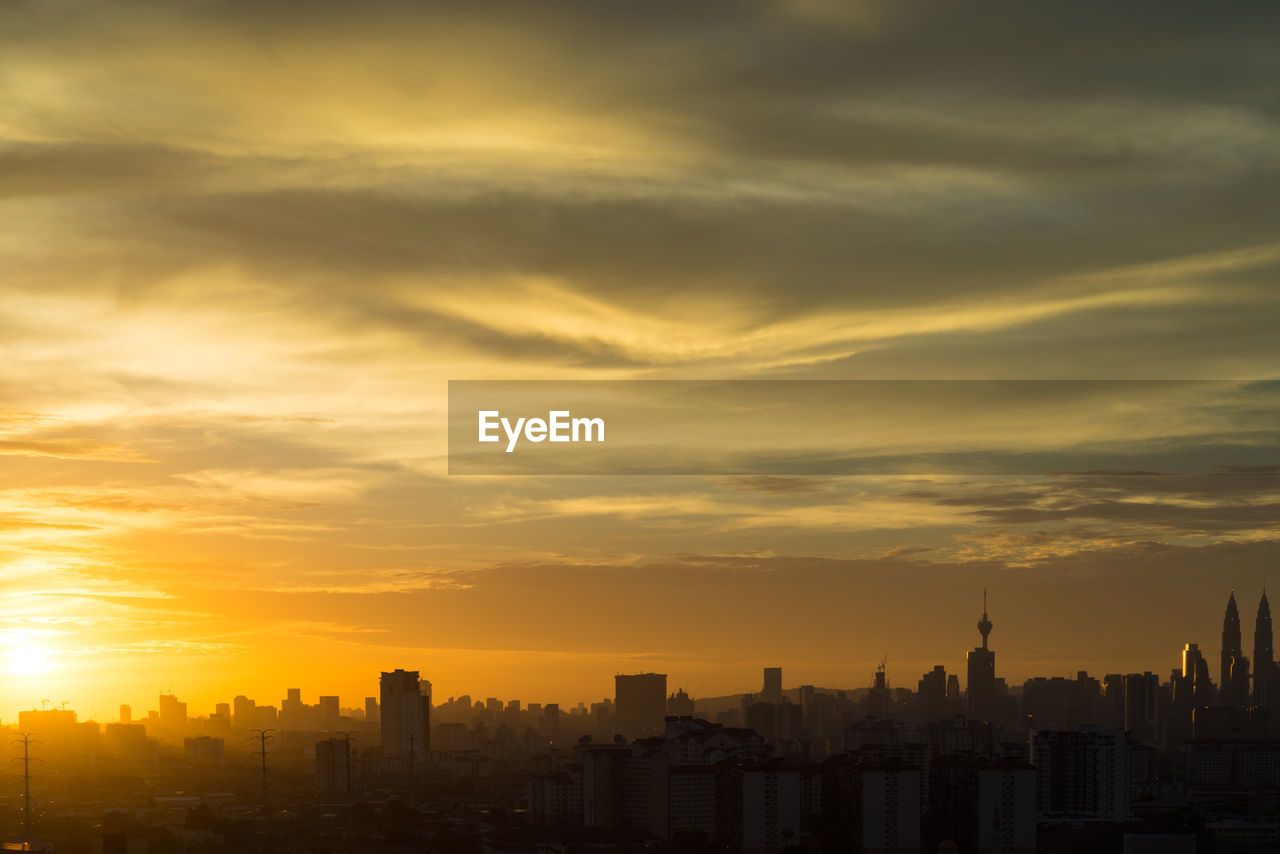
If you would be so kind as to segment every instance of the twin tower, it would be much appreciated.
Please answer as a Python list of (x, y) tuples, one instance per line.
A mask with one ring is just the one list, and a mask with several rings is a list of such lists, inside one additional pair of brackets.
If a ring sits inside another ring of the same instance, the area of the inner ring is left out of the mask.
[(1242, 708), (1254, 705), (1275, 708), (1280, 687), (1273, 649), (1273, 633), (1270, 609), (1264, 588), (1258, 608), (1255, 625), (1251, 684), (1250, 661), (1243, 653), (1239, 611), (1232, 591), (1227, 604), (1222, 633), (1220, 686), (1220, 704)]

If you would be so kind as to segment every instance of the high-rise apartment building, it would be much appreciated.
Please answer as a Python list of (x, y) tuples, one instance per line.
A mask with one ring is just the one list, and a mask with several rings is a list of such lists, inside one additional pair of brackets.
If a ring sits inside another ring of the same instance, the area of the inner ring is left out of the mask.
[(760, 701), (767, 703), (780, 703), (782, 696), (782, 667), (764, 667), (763, 672), (763, 686)]
[(424, 761), (429, 754), (430, 712), (431, 701), (429, 683), (424, 686), (417, 671), (397, 670), (390, 672), (382, 672), (380, 680), (380, 715), (382, 750), (387, 757), (412, 758), (416, 761)]
[(349, 792), (350, 772), (350, 743), (346, 739), (332, 738), (318, 742), (315, 746), (315, 758), (318, 790), (322, 796), (343, 796)]
[(662, 732), (666, 712), (667, 686), (667, 674), (642, 673), (631, 675), (615, 675), (615, 714), (618, 725), (629, 736)]
[(1077, 817), (1101, 821), (1123, 821), (1130, 818), (1129, 799), (1129, 744), (1123, 730), (1105, 730), (1094, 727), (1080, 727), (1073, 731), (1033, 730), (1030, 742), (1030, 762), (1036, 769), (1037, 812), (1042, 816)]

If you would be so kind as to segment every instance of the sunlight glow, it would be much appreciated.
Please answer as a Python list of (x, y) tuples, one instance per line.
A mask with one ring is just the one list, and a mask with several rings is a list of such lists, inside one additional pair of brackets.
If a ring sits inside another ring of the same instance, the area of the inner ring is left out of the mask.
[(53, 669), (54, 665), (48, 649), (35, 645), (22, 645), (11, 648), (7, 654), (7, 671), (13, 676), (31, 676), (44, 674)]

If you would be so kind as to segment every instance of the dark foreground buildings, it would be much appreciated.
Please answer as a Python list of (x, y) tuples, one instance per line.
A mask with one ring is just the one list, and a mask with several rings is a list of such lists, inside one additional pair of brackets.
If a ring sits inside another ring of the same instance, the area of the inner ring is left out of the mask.
[(1280, 850), (1280, 718), (1270, 610), (1264, 594), (1258, 605), (1249, 659), (1235, 594), (1228, 597), (1215, 683), (1210, 651), (1191, 641), (1170, 655), (1172, 671), (1038, 676), (1012, 686), (998, 675), (986, 603), (978, 627), (982, 643), (966, 655), (965, 684), (940, 663), (907, 687), (896, 687), (885, 661), (856, 689), (786, 686), (781, 667), (766, 667), (760, 693), (697, 700), (682, 690), (668, 693), (665, 674), (617, 675), (612, 697), (564, 710), (555, 704), (463, 696), (433, 703), (430, 684), (413, 670), (382, 673), (379, 694), (342, 707), (333, 695), (310, 705), (295, 688), (275, 707), (240, 696), (203, 717), (169, 694), (145, 718), (127, 710), (105, 728), (61, 707), (28, 711), (2, 733), (12, 756), (33, 755), (30, 800), (17, 777), (0, 790), (0, 834), (21, 841), (29, 817), (32, 849), (65, 852), (400, 852), (674, 851), (1005, 852), (1255, 852)]

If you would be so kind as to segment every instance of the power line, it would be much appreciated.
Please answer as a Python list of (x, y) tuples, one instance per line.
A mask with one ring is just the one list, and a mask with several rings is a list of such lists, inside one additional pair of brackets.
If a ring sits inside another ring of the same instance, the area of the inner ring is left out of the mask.
[(23, 749), (23, 760), (24, 769), (23, 776), (24, 780), (23, 809), (24, 836), (29, 840), (31, 836), (30, 774), (30, 763), (31, 759), (29, 750), (32, 738), (30, 733), (20, 733)]

